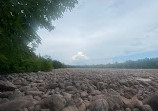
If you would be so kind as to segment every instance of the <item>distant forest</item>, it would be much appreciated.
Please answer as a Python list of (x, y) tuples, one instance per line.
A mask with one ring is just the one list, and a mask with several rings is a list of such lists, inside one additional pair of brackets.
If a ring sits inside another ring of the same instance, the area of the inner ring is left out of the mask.
[(78, 65), (74, 66), (70, 66), (68, 67), (77, 68), (120, 68), (135, 69), (157, 69), (158, 67), (158, 57), (154, 58), (150, 58), (140, 59), (135, 61), (129, 60), (122, 63), (117, 63), (119, 62), (105, 64), (93, 65), (84, 65), (82, 66)]

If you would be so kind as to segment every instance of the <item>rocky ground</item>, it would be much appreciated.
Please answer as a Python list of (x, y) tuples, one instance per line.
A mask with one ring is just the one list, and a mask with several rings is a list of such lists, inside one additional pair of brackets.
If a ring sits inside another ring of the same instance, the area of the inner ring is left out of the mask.
[(0, 111), (158, 111), (158, 70), (154, 70), (146, 69), (148, 70), (134, 69), (58, 69), (51, 72), (26, 73), (20, 74), (4, 75), (0, 75)]

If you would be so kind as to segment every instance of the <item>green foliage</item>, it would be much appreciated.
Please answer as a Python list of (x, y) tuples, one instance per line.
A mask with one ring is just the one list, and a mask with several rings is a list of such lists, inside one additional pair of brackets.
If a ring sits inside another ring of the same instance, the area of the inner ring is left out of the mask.
[(7, 58), (3, 55), (0, 55), (0, 72), (6, 72), (4, 71), (9, 69), (8, 65), (7, 61), (8, 62)]
[(66, 10), (70, 10), (71, 11), (75, 6), (76, 3), (77, 5), (77, 0), (1, 0), (0, 3), (0, 72), (4, 73), (21, 72), (39, 71), (40, 70), (44, 71), (48, 71), (52, 69), (52, 63), (49, 58), (47, 58), (37, 57), (34, 53), (34, 51), (38, 45), (39, 44), (41, 43), (41, 39), (36, 32), (38, 32), (37, 31), (39, 27), (44, 28), (50, 31), (55, 28), (52, 24), (52, 20), (55, 20), (61, 18)]
[[(37, 35), (36, 31), (37, 31), (39, 27), (44, 28), (45, 28), (51, 31), (54, 27), (51, 23), (52, 21), (62, 17), (63, 13), (67, 10), (71, 10), (75, 5), (77, 2), (77, 0), (29, 0), (4, 0), (0, 2), (0, 21), (1, 19), (0, 26), (0, 35), (3, 40), (5, 43), (4, 45), (9, 42), (10, 48), (12, 44), (13, 45), (18, 47), (16, 48), (27, 48), (25, 49), (31, 48), (31, 49), (38, 45), (39, 44), (41, 40), (39, 36)], [(27, 46), (29, 44), (33, 47), (27, 47)]]
[(44, 59), (46, 58), (40, 58), (42, 63), (41, 66), (41, 71), (51, 71), (53, 68), (52, 60), (49, 58)]
[(0, 57), (0, 64), (1, 62), (0, 68), (0, 72), (3, 73), (12, 73), (19, 72), (17, 73), (22, 72), (30, 72), (45, 71), (51, 71), (53, 69), (52, 60), (49, 58), (39, 57), (35, 55), (33, 55), (23, 58), (19, 59), (19, 57), (17, 57), (18, 59), (14, 61), (11, 61), (8, 63), (5, 62), (7, 61), (5, 57), (1, 56)]
[(136, 61), (132, 61), (130, 60), (123, 63), (118, 63), (116, 64), (117, 63), (111, 64), (107, 64), (106, 67), (111, 68), (121, 68), (136, 69), (157, 69), (158, 67), (158, 58), (147, 58), (143, 59), (140, 59)]
[(65, 65), (62, 63), (56, 60), (53, 60), (52, 63), (53, 63), (53, 67), (56, 69), (61, 68), (65, 68)]

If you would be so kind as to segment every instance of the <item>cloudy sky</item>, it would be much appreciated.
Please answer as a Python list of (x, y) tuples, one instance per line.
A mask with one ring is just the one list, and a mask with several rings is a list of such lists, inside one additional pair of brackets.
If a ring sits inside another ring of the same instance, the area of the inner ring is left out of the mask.
[(66, 64), (84, 65), (82, 64), (101, 64), (118, 61), (119, 62), (124, 61), (129, 59), (134, 60), (147, 57), (156, 57), (158, 54), (158, 13), (157, 15), (158, 7), (158, 0), (79, 0), (79, 4), (70, 12), (69, 11), (64, 14), (63, 18), (52, 22), (56, 29), (50, 32), (44, 29), (39, 29), (38, 33), (42, 39), (42, 44), (37, 48), (36, 53), (42, 55), (49, 55), (52, 59), (56, 59)]

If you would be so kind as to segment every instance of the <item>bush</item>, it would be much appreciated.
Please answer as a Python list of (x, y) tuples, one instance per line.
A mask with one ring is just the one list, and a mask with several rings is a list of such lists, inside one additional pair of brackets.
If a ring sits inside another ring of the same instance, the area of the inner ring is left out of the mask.
[(50, 58), (46, 58), (38, 56), (37, 57), (34, 53), (34, 55), (25, 56), (19, 55), (15, 57), (13, 58), (15, 59), (5, 57), (4, 55), (0, 55), (0, 74), (3, 73), (3, 74), (6, 73), (13, 73), (28, 72), (46, 71), (51, 71), (53, 69), (52, 60)]
[(53, 68), (52, 60), (49, 58), (40, 58), (41, 62), (41, 71), (51, 71)]
[(65, 65), (59, 61), (55, 60), (52, 61), (54, 69), (63, 68), (65, 68)]
[(0, 72), (7, 72), (7, 71), (9, 68), (8, 64), (8, 60), (4, 55), (0, 55)]

